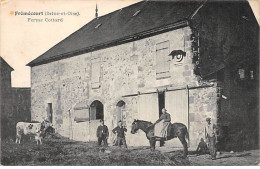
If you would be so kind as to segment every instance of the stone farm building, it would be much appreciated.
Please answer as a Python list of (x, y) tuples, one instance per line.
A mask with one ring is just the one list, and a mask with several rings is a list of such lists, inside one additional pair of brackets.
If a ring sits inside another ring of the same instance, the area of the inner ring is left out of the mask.
[[(137, 146), (149, 144), (142, 131), (134, 135), (130, 133), (132, 123), (134, 119), (144, 120), (154, 122), (158, 119), (164, 106), (172, 116), (172, 122), (180, 122), (188, 126), (190, 138), (189, 148), (196, 149), (200, 139), (204, 137), (205, 118), (210, 116), (219, 127), (219, 136), (221, 148), (225, 145), (225, 149), (234, 148), (235, 144), (251, 145), (258, 143), (258, 79), (258, 51), (258, 35), (259, 27), (252, 11), (247, 1), (151, 1), (147, 0), (129, 6), (100, 17), (94, 19), (28, 64), (31, 68), (31, 112), (32, 120), (40, 121), (46, 118), (53, 122), (58, 133), (74, 140), (85, 141), (96, 141), (96, 129), (99, 124), (99, 119), (104, 119), (110, 131), (109, 143), (113, 140), (111, 132), (121, 118), (127, 127), (128, 131), (126, 135), (128, 145)], [(166, 146), (180, 147), (178, 140), (166, 142)], [(249, 137), (254, 139), (237, 140), (238, 136), (247, 138), (253, 132), (257, 133)]]

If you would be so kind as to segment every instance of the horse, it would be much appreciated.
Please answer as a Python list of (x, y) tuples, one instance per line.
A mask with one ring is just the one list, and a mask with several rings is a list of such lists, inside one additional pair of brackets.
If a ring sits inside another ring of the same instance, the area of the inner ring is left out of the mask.
[[(134, 134), (140, 129), (141, 130), (145, 132), (146, 134), (147, 139), (149, 140), (151, 152), (155, 150), (155, 147), (156, 141), (167, 141), (172, 139), (178, 137), (181, 142), (183, 146), (184, 152), (184, 156), (187, 156), (188, 154), (188, 149), (187, 142), (188, 140), (189, 142), (189, 136), (187, 128), (184, 124), (180, 123), (177, 123), (169, 124), (167, 131), (167, 137), (165, 138), (154, 136), (154, 124), (150, 122), (141, 120), (134, 120), (134, 122), (132, 124), (131, 133)], [(187, 141), (186, 140), (187, 138)]]

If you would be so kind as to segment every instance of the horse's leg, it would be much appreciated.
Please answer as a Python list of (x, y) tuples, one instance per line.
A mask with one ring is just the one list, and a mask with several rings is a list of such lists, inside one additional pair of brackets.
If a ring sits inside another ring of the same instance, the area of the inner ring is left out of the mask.
[(153, 151), (152, 149), (153, 141), (152, 143), (152, 138), (149, 139), (150, 146), (150, 150)]
[(150, 140), (150, 145), (151, 151), (154, 151), (155, 149), (155, 145), (156, 141), (155, 137), (154, 137), (150, 138), (149, 142)]
[(188, 150), (187, 143), (185, 137), (185, 135), (182, 135), (178, 136), (178, 137), (181, 142), (183, 146), (184, 152), (184, 153), (185, 158), (188, 154)]

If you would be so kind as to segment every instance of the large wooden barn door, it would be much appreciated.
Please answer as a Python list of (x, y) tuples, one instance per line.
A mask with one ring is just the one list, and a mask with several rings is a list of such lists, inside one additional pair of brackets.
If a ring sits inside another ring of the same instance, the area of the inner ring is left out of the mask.
[[(165, 93), (165, 106), (168, 112), (171, 116), (171, 122), (174, 123), (176, 122), (185, 124), (187, 127), (188, 129), (188, 90), (178, 90), (176, 91), (170, 91)], [(182, 145), (178, 138), (175, 138), (175, 139), (167, 141), (166, 140), (165, 146), (170, 147), (182, 147)]]
[(158, 121), (159, 116), (158, 107), (158, 94), (156, 93), (152, 94), (139, 95), (138, 100), (138, 108), (139, 120), (143, 120), (152, 122), (153, 124), (157, 119)]
[[(139, 116), (138, 120), (142, 120), (149, 121), (153, 123), (159, 118), (158, 105), (158, 94), (156, 93), (152, 94), (138, 95), (138, 116)], [(148, 139), (147, 140), (145, 133), (142, 131), (140, 130), (135, 134), (130, 137), (134, 137), (131, 140), (131, 144), (136, 144), (136, 146), (148, 146), (150, 145)], [(132, 142), (133, 141), (135, 142)]]

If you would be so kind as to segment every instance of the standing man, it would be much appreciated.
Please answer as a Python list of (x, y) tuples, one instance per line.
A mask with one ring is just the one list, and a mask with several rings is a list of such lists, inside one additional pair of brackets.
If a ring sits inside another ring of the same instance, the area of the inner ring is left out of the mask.
[(162, 114), (158, 120), (156, 121), (154, 125), (155, 125), (154, 132), (154, 136), (161, 137), (167, 137), (167, 129), (171, 121), (171, 117), (169, 113), (167, 113), (167, 111), (164, 107), (162, 110)]
[(115, 134), (117, 134), (117, 138), (118, 146), (121, 147), (121, 141), (123, 145), (126, 149), (127, 147), (125, 137), (125, 132), (127, 132), (127, 129), (126, 128), (122, 126), (122, 122), (121, 119), (118, 123), (118, 126), (111, 131)]
[(100, 126), (98, 126), (96, 134), (97, 134), (98, 140), (98, 146), (100, 146), (103, 140), (103, 142), (105, 146), (109, 145), (107, 143), (107, 139), (109, 135), (109, 133), (108, 129), (106, 125), (104, 125), (104, 121), (102, 120), (100, 120)]
[(215, 160), (216, 158), (216, 125), (211, 123), (211, 118), (206, 118), (207, 126), (206, 124), (205, 131), (205, 139), (206, 137), (208, 144), (209, 142), (209, 147), (210, 153), (212, 160)]

